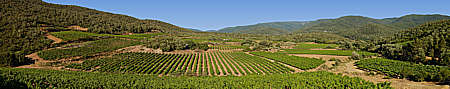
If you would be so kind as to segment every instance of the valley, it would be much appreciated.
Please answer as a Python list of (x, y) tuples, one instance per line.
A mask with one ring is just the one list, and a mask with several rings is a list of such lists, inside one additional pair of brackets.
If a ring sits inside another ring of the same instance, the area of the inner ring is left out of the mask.
[(78, 88), (113, 89), (185, 88), (220, 89), (224, 88), (243, 89), (251, 88), (262, 89), (282, 88), (287, 89), (429, 89), (450, 89), (450, 41), (449, 36), (450, 16), (437, 14), (429, 15), (418, 15), (414, 14), (393, 18), (376, 19), (360, 16), (345, 16), (334, 19), (321, 19), (313, 21), (295, 21), (263, 23), (245, 26), (229, 27), (215, 31), (208, 32), (190, 28), (181, 27), (157, 20), (143, 19), (72, 5), (66, 5), (54, 4), (39, 0), (5, 0), (1, 2), (0, 45), (0, 88), (5, 89), (55, 89)]

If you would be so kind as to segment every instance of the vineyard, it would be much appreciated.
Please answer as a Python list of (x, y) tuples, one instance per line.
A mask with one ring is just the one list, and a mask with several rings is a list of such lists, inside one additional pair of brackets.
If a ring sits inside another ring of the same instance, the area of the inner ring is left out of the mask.
[(215, 46), (211, 46), (210, 49), (214, 49), (225, 50), (233, 50), (239, 49), (243, 49), (247, 48), (244, 46), (230, 45), (213, 45)]
[(405, 78), (416, 81), (440, 81), (438, 82), (450, 81), (450, 68), (442, 66), (437, 66), (418, 64), (395, 60), (386, 59), (382, 58), (375, 58), (373, 59), (365, 59), (358, 62), (356, 64), (359, 68), (368, 70), (373, 71), (381, 72), (387, 75), (388, 76), (399, 78)]
[(280, 53), (262, 52), (249, 52), (252, 54), (268, 58), (276, 61), (280, 61), (281, 62), (304, 70), (316, 68), (317, 67), (324, 63), (325, 61), (319, 59), (309, 58), (302, 57), (292, 56), (286, 54)]
[(130, 40), (120, 39), (114, 38), (112, 39), (108, 39), (98, 40), (90, 42), (86, 42), (85, 44), (79, 45), (82, 47), (78, 47), (63, 49), (54, 49), (41, 51), (38, 53), (39, 57), (40, 57), (46, 60), (53, 60), (78, 56), (87, 56), (92, 55), (97, 53), (113, 51), (118, 49), (130, 46), (141, 44), (141, 42), (134, 41)]
[(82, 39), (86, 39), (91, 38), (98, 35), (99, 34), (93, 33), (84, 32), (76, 31), (63, 31), (59, 32), (51, 32), (50, 34), (58, 38), (60, 38), (64, 40), (65, 41), (73, 41)]
[(226, 88), (255, 89), (283, 88), (296, 89), (371, 89), (390, 89), (390, 83), (384, 82), (376, 84), (362, 79), (339, 75), (327, 72), (307, 72), (292, 74), (255, 75), (244, 76), (240, 77), (159, 77), (152, 75), (124, 74), (96, 73), (90, 72), (68, 71), (44, 70), (35, 69), (5, 68), (0, 68), (0, 83), (6, 87), (15, 89), (22, 88), (66, 88), (111, 89), (134, 88), (139, 89), (162, 88), (193, 88), (197, 89), (201, 88), (214, 89)]
[[(286, 50), (281, 52), (283, 53), (294, 54), (312, 54), (329, 55), (346, 56), (352, 56), (352, 52), (355, 52), (351, 50), (312, 50), (296, 49), (284, 49)], [(376, 56), (377, 54), (378, 53), (373, 53), (362, 51), (354, 51), (357, 53), (363, 56)]]
[(101, 72), (124, 73), (152, 74), (169, 75), (185, 75), (208, 76), (222, 76), (231, 75), (238, 76), (242, 75), (259, 74), (268, 74), (289, 73), (294, 71), (280, 64), (271, 62), (260, 58), (259, 57), (251, 56), (241, 52), (206, 52), (204, 53), (182, 54), (168, 54), (146, 53), (124, 53), (115, 55), (112, 57), (86, 61), (80, 64), (77, 63), (66, 66), (68, 68), (73, 68), (77, 69), (97, 71)]
[(338, 47), (338, 45), (334, 44), (299, 44), (293, 48), (300, 49), (311, 49), (315, 48), (324, 49), (332, 49)]

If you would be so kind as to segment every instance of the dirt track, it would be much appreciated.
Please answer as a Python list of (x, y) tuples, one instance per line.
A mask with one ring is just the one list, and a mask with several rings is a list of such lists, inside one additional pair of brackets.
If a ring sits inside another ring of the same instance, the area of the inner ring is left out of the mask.
[(73, 25), (75, 26), (70, 26), (67, 28), (72, 29), (83, 31), (88, 31), (88, 28), (82, 28), (84, 27)]
[(391, 86), (394, 88), (399, 89), (449, 89), (449, 85), (438, 85), (437, 86), (435, 82), (416, 82), (404, 79), (394, 79), (396, 78), (388, 79), (382, 79), (386, 77), (386, 76), (381, 74), (375, 75), (367, 75), (370, 73), (359, 69), (353, 64), (359, 60), (350, 60), (349, 61), (348, 56), (342, 56), (326, 55), (306, 54), (290, 54), (292, 55), (304, 57), (317, 58), (322, 58), (323, 60), (327, 60), (327, 62), (323, 64), (327, 66), (331, 65), (335, 61), (328, 61), (329, 59), (334, 58), (335, 58), (344, 62), (330, 70), (325, 68), (318, 68), (307, 71), (316, 71), (320, 70), (327, 71), (335, 73), (341, 73), (348, 76), (355, 77), (359, 77), (365, 80), (367, 80), (376, 83), (384, 82), (386, 81), (391, 82)]
[(357, 67), (353, 64), (358, 60), (352, 60), (352, 61), (345, 63), (341, 66), (339, 66), (333, 70), (330, 70), (330, 72), (338, 73), (342, 73), (345, 75), (347, 75), (353, 77), (359, 77), (366, 80), (377, 83), (386, 81), (391, 82), (391, 86), (397, 89), (449, 89), (449, 85), (436, 85), (436, 83), (434, 82), (415, 82), (405, 79), (394, 79), (396, 78), (388, 79), (382, 79), (387, 76), (379, 74), (377, 75), (368, 75), (369, 72), (364, 71), (357, 69)]
[(54, 36), (50, 34), (46, 34), (46, 36), (49, 40), (50, 39), (54, 41), (53, 44), (60, 43), (63, 41), (63, 40)]

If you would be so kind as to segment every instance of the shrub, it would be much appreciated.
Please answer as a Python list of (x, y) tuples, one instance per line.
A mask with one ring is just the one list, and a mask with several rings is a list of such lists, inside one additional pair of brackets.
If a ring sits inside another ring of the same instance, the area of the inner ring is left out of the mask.
[(352, 55), (350, 58), (355, 60), (359, 60), (364, 58), (356, 52), (354, 51), (353, 50)]

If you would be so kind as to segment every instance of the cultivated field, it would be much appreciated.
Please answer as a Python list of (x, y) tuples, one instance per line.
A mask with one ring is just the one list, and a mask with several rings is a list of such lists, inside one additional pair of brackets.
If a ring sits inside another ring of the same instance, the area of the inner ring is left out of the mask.
[(168, 54), (146, 53), (124, 53), (112, 56), (113, 57), (91, 60), (86, 61), (80, 64), (77, 63), (66, 66), (68, 68), (83, 69), (81, 70), (92, 71), (109, 72), (116, 73), (131, 73), (148, 74), (171, 75), (184, 75), (207, 76), (225, 76), (230, 75), (237, 76), (255, 74), (268, 74), (289, 73), (294, 71), (280, 64), (268, 61), (259, 57), (251, 56), (241, 52), (206, 52), (204, 53), (182, 54)]
[[(307, 89), (329, 89), (327, 88), (335, 89), (340, 88), (363, 89), (390, 89), (389, 83), (379, 83), (377, 84), (358, 78), (339, 75), (327, 72), (307, 72), (292, 74), (277, 74), (260, 76), (262, 75), (251, 75), (239, 77), (165, 77), (160, 77), (152, 75), (126, 74), (97, 73), (73, 71), (63, 71), (31, 69), (11, 68), (0, 68), (0, 74), (11, 80), (24, 81), (20, 83), (16, 82), (8, 82), (5, 87), (14, 88), (24, 88), (19, 86), (29, 85), (27, 87), (38, 88), (94, 88), (98, 89), (123, 88), (160, 88), (217, 88), (215, 89), (224, 88), (255, 88), (259, 89), (276, 88), (291, 88), (298, 89), (296, 88)], [(15, 75), (13, 76), (7, 76), (9, 75)]]
[(40, 51), (38, 54), (39, 56), (40, 57), (46, 60), (54, 60), (79, 56), (90, 56), (97, 53), (107, 52), (116, 50), (122, 48), (136, 45), (141, 44), (140, 42), (129, 40), (123, 39), (113, 38), (111, 39), (107, 39), (99, 40), (88, 42), (82, 43), (84, 44), (73, 45), (70, 47), (59, 49), (53, 49)]
[(252, 54), (264, 57), (278, 61), (304, 70), (312, 69), (317, 67), (325, 62), (325, 61), (319, 59), (311, 58), (300, 57), (287, 55), (288, 54), (279, 53), (261, 52), (251, 52), (251, 54)]

